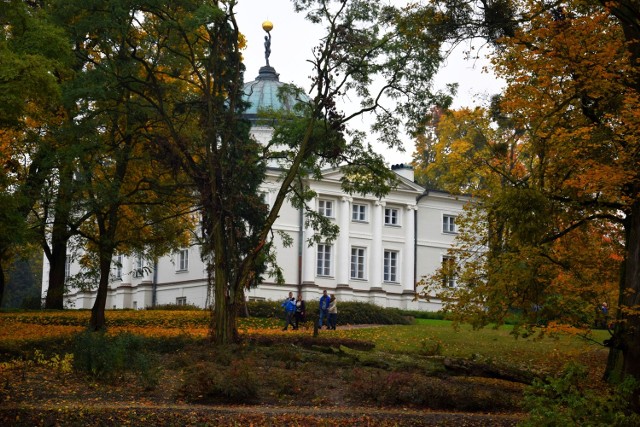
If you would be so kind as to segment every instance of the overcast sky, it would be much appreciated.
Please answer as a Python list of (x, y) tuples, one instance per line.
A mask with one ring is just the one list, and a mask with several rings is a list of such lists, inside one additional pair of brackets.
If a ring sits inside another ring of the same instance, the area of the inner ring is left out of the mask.
[[(292, 83), (305, 89), (310, 90), (310, 80), (311, 66), (307, 61), (311, 56), (311, 49), (318, 44), (318, 40), (323, 34), (321, 26), (312, 24), (305, 20), (302, 14), (295, 14), (290, 0), (239, 0), (236, 9), (236, 16), (241, 32), (246, 36), (248, 45), (244, 54), (246, 69), (245, 80), (250, 81), (255, 79), (261, 66), (265, 65), (264, 48), (264, 38), (265, 34), (261, 23), (267, 19), (273, 23), (270, 63), (280, 75), (280, 81)], [(446, 65), (439, 73), (433, 86), (443, 89), (446, 83), (459, 83), (458, 94), (454, 102), (454, 107), (485, 105), (489, 96), (499, 91), (501, 84), (495, 77), (482, 72), (482, 68), (486, 61), (464, 61), (462, 51), (469, 46), (464, 46), (447, 61)], [(391, 151), (379, 146), (378, 150), (388, 159), (389, 164), (407, 163), (411, 161), (414, 145), (410, 138), (404, 138), (405, 152)]]

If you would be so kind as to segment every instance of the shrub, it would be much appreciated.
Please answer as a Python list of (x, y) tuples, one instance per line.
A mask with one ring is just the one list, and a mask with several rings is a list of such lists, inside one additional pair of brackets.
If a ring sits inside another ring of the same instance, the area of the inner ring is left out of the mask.
[(635, 426), (640, 425), (640, 414), (634, 414), (626, 415), (628, 408), (629, 397), (637, 385), (630, 380), (625, 382), (613, 390), (598, 391), (591, 388), (587, 367), (572, 362), (568, 364), (560, 375), (555, 378), (549, 377), (546, 381), (536, 380), (525, 392), (524, 404), (530, 413), (530, 418), (522, 425), (529, 426), (583, 425), (597, 426)]
[(254, 402), (258, 396), (258, 379), (253, 370), (255, 365), (244, 359), (232, 361), (229, 367), (223, 368), (218, 365), (208, 362), (200, 362), (186, 371), (184, 384), (180, 390), (181, 396), (190, 402), (211, 403), (219, 402), (246, 403)]
[(204, 309), (193, 304), (186, 304), (182, 305), (172, 304), (161, 304), (154, 307), (149, 306), (144, 309), (148, 310), (183, 311), (191, 311), (195, 310), (200, 311), (204, 310)]
[[(401, 310), (392, 308), (384, 308), (374, 304), (361, 302), (344, 301), (344, 302), (338, 301), (338, 324), (411, 324), (412, 322), (409, 315)], [(249, 301), (248, 306), (250, 315), (254, 317), (262, 317), (284, 319), (284, 312), (280, 301)], [(306, 306), (307, 320), (313, 320), (317, 318), (318, 308), (318, 301), (306, 301)]]
[(78, 335), (74, 343), (74, 366), (77, 370), (85, 372), (97, 380), (111, 381), (126, 372), (133, 372), (139, 375), (141, 382), (148, 388), (154, 387), (157, 383), (157, 370), (154, 358), (147, 352), (144, 338), (127, 333), (111, 336), (98, 332), (85, 332)]

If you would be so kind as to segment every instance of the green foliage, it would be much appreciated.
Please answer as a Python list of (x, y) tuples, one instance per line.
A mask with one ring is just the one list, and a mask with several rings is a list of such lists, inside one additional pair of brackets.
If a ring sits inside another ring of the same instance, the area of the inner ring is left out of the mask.
[(156, 363), (154, 357), (148, 352), (145, 339), (139, 336), (127, 333), (112, 336), (98, 332), (84, 332), (76, 337), (74, 344), (74, 364), (75, 368), (88, 374), (95, 379), (109, 382), (117, 379), (127, 372), (137, 374), (139, 379), (146, 387), (151, 388), (155, 387), (158, 381)]
[[(384, 308), (374, 304), (359, 302), (339, 302), (338, 307), (338, 324), (412, 324), (411, 315), (398, 309), (390, 308)], [(285, 315), (280, 301), (251, 301), (247, 303), (250, 315), (254, 317), (263, 317), (284, 319)], [(306, 301), (307, 319), (317, 318), (318, 308), (319, 302), (315, 301)]]
[(612, 390), (595, 390), (590, 387), (590, 380), (588, 376), (588, 369), (584, 366), (572, 362), (567, 365), (562, 373), (556, 377), (549, 377), (546, 381), (536, 380), (532, 386), (526, 389), (524, 403), (530, 414), (530, 418), (522, 425), (529, 426), (554, 426), (577, 425), (602, 426), (635, 426), (640, 425), (640, 414), (628, 412), (629, 398), (638, 384), (630, 378)]

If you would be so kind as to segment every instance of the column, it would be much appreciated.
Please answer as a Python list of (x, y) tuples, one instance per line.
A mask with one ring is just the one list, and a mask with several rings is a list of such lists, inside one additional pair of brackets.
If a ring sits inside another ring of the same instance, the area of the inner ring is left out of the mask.
[[(308, 240), (314, 233), (313, 229), (309, 226), (305, 226), (303, 221), (304, 231), (301, 236), (303, 240), (302, 244), (303, 246), (303, 266), (302, 279), (303, 283), (314, 283), (315, 276), (316, 248), (315, 244), (309, 247)], [(315, 207), (316, 200), (315, 198), (309, 201), (309, 206)]]
[(371, 275), (370, 278), (371, 287), (378, 288), (382, 286), (382, 271), (383, 267), (382, 256), (382, 231), (384, 226), (383, 223), (385, 202), (381, 201), (375, 201), (372, 214), (372, 238), (371, 253), (369, 259), (370, 268), (369, 269)]
[(352, 198), (347, 196), (341, 197), (341, 202), (338, 214), (338, 224), (340, 228), (340, 232), (337, 240), (336, 263), (336, 271), (337, 285), (348, 285), (350, 266), (350, 254), (349, 241), (351, 213), (351, 206)]
[(402, 265), (402, 276), (403, 290), (410, 291), (414, 291), (415, 257), (415, 215), (417, 211), (417, 205), (406, 205), (404, 222), (405, 232), (405, 240), (403, 252), (401, 259)]

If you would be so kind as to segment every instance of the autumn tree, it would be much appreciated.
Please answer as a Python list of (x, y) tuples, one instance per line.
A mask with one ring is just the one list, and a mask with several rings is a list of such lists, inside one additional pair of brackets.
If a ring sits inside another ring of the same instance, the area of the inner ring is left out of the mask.
[(128, 54), (129, 49), (143, 49), (146, 35), (138, 23), (137, 10), (129, 1), (117, 2), (96, 2), (88, 15), (85, 2), (64, 2), (54, 5), (52, 11), (73, 41), (76, 62), (83, 65), (65, 86), (66, 101), (75, 113), (65, 135), (75, 140), (75, 148), (67, 166), (74, 189), (71, 207), (80, 220), (62, 224), (79, 237), (82, 248), (81, 262), (87, 275), (96, 274), (97, 292), (90, 322), (90, 330), (102, 330), (105, 325), (105, 308), (114, 254), (142, 254), (152, 260), (172, 249), (186, 244), (188, 232), (194, 227), (192, 187), (181, 180), (181, 176), (160, 160), (164, 154), (155, 149), (152, 140), (161, 136), (154, 126), (155, 119), (138, 95), (122, 82), (140, 79), (145, 70), (135, 58)]
[(4, 2), (0, 15), (0, 146), (2, 167), (0, 171), (0, 201), (3, 207), (0, 217), (0, 300), (4, 286), (4, 268), (11, 257), (23, 248), (38, 241), (28, 220), (33, 209), (40, 200), (41, 191), (52, 167), (51, 160), (54, 150), (48, 137), (50, 130), (60, 122), (61, 94), (58, 76), (67, 68), (71, 56), (62, 31), (50, 22), (46, 14), (39, 6), (17, 1)]
[[(463, 285), (461, 307), (475, 308), (476, 318), (497, 319), (514, 306), (533, 316), (543, 314), (548, 321), (561, 319), (571, 324), (580, 324), (581, 320), (563, 314), (585, 312), (566, 305), (571, 301), (593, 304), (599, 298), (619, 294), (617, 323), (611, 339), (607, 375), (610, 379), (640, 378), (640, 335), (637, 296), (640, 289), (640, 242), (638, 154), (638, 41), (637, 6), (630, 2), (570, 2), (559, 5), (534, 2), (518, 3), (519, 19), (512, 34), (504, 33), (495, 56), (496, 71), (509, 84), (496, 110), (520, 136), (513, 152), (497, 138), (488, 139), (488, 146), (504, 147), (508, 150), (477, 152), (471, 156), (481, 161), (485, 175), (490, 173), (504, 179), (479, 205), (486, 211), (475, 224), (484, 223), (491, 232), (482, 242), (490, 255), (477, 265), (471, 258), (468, 265), (457, 272)], [(515, 163), (518, 173), (508, 173), (503, 166), (506, 152)], [(609, 284), (617, 275), (618, 289), (612, 292)], [(638, 409), (637, 393), (632, 403)]]
[[(347, 122), (368, 112), (375, 112), (377, 120), (374, 129), (390, 147), (399, 147), (398, 130), (403, 117), (410, 128), (418, 126), (423, 112), (438, 96), (430, 91), (429, 81), (438, 66), (440, 34), (423, 30), (419, 18), (432, 19), (438, 14), (434, 9), (417, 7), (401, 10), (368, 1), (331, 2), (327, 1), (294, 2), (294, 6), (313, 22), (327, 24), (327, 35), (314, 52), (311, 102), (299, 102), (295, 110), (278, 117), (273, 143), (265, 148), (249, 137), (249, 123), (243, 117), (243, 68), (241, 60), (242, 38), (234, 16), (234, 2), (184, 0), (170, 3), (147, 1), (128, 5), (145, 36), (135, 46), (128, 41), (120, 52), (138, 63), (144, 69), (139, 78), (121, 81), (156, 116), (157, 137), (149, 140), (166, 154), (167, 159), (190, 177), (198, 196), (198, 206), (202, 215), (203, 250), (209, 265), (209, 278), (215, 294), (212, 330), (217, 344), (237, 340), (235, 317), (245, 289), (255, 282), (263, 266), (270, 242), (270, 229), (287, 199), (302, 209), (311, 195), (305, 180), (319, 177), (323, 167), (338, 166), (345, 172), (343, 186), (347, 192), (384, 194), (393, 183), (393, 175), (386, 167), (382, 158), (370, 150), (364, 134), (346, 128)], [(281, 187), (269, 212), (256, 192), (264, 177), (267, 159), (283, 158), (284, 173), (280, 178)], [(362, 103), (354, 111), (343, 113), (335, 106), (343, 95), (358, 98)], [(335, 229), (323, 227), (323, 220), (307, 209), (308, 217), (322, 232), (335, 233)], [(282, 96), (297, 96), (299, 89), (287, 88)], [(372, 81), (382, 82), (375, 91), (371, 85)]]

